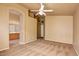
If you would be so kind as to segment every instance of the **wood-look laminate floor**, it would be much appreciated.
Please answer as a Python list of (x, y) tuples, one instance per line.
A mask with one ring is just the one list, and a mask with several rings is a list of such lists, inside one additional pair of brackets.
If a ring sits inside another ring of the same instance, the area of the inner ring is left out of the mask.
[(16, 45), (12, 47), (8, 50), (2, 51), (0, 53), (1, 56), (77, 56), (76, 52), (74, 50), (72, 45), (68, 44), (59, 43), (45, 40), (38, 40), (24, 45)]

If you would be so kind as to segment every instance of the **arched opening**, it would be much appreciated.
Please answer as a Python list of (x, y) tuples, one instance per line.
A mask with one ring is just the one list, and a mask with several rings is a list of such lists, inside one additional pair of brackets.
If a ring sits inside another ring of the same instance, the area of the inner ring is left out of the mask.
[(20, 12), (16, 10), (12, 9), (10, 9), (9, 12), (9, 47), (13, 47), (19, 45), (21, 44), (19, 43), (23, 44), (22, 41), (23, 43), (25, 38), (24, 37), (25, 33), (24, 35), (23, 25), (24, 25), (23, 21), (24, 23), (23, 18), (23, 14)]

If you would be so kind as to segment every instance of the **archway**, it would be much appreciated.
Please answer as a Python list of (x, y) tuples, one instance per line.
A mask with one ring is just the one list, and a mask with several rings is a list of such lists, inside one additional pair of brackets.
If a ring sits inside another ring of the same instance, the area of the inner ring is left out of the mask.
[[(18, 46), (19, 44), (25, 44), (25, 30), (24, 30), (24, 27), (25, 27), (24, 25), (26, 24), (24, 23), (24, 15), (23, 12), (20, 11), (15, 9), (9, 9), (9, 21), (10, 21), (10, 16), (11, 16), (11, 14), (17, 15), (19, 17), (19, 25), (18, 26), (20, 28), (16, 29), (17, 27), (16, 26), (15, 27), (13, 25), (14, 29), (12, 28), (13, 31), (14, 31), (14, 34), (12, 33), (12, 35), (9, 35), (9, 41), (10, 39), (20, 39), (18, 40)], [(12, 44), (14, 44), (15, 45), (17, 42), (15, 43), (15, 42), (12, 42)], [(9, 33), (11, 30), (9, 30)], [(17, 31), (19, 31), (17, 32)], [(15, 17), (14, 17), (15, 18)], [(16, 29), (16, 30), (15, 29)], [(17, 30), (17, 31), (16, 31)]]

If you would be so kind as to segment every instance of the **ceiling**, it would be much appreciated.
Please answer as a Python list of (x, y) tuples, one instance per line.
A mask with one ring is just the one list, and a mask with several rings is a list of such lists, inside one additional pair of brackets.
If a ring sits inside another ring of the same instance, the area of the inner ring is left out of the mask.
[[(48, 13), (46, 14), (53, 15), (73, 15), (78, 5), (78, 3), (44, 3), (45, 7), (45, 9), (49, 9), (54, 10), (54, 12)], [(34, 9), (38, 10), (40, 7), (40, 3), (23, 3), (25, 4), (20, 4), (27, 8), (31, 10), (36, 10)]]

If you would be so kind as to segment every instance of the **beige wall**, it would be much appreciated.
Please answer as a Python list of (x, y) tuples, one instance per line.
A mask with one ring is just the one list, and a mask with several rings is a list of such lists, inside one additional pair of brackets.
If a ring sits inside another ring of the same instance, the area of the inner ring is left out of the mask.
[[(34, 25), (35, 23), (33, 19), (32, 20), (28, 17), (28, 9), (25, 8), (21, 6), (19, 4), (0, 4), (0, 52), (1, 50), (4, 50), (9, 48), (9, 13), (10, 13), (10, 11), (15, 11), (15, 12), (19, 12), (22, 17), (20, 18), (21, 20), (20, 20), (20, 23), (23, 25), (20, 25), (21, 26), (21, 35), (20, 35), (20, 38), (21, 40), (20, 41), (21, 44), (25, 44), (27, 42), (28, 43), (29, 41), (32, 41), (33, 38), (33, 42), (36, 35), (35, 34), (36, 32), (35, 32), (36, 31)], [(33, 34), (31, 34), (31, 30)], [(31, 22), (30, 25), (29, 22)], [(29, 33), (28, 30), (29, 30)], [(31, 23), (33, 23), (31, 24)], [(32, 35), (34, 35), (32, 36)], [(33, 22), (32, 22), (33, 21)], [(33, 25), (32, 24), (33, 24)], [(29, 28), (30, 27), (30, 28)], [(32, 28), (31, 28), (32, 27)], [(34, 27), (34, 28), (33, 27)], [(32, 28), (33, 28), (33, 29)], [(33, 31), (32, 31), (33, 30)], [(34, 30), (35, 30), (35, 31)], [(34, 31), (34, 32), (33, 31)], [(31, 35), (31, 36), (30, 36)], [(32, 36), (32, 37), (31, 36)], [(34, 37), (33, 36), (34, 36)], [(31, 37), (31, 38), (30, 37)]]
[(10, 12), (8, 10), (4, 8), (0, 8), (0, 51), (3, 50), (10, 48), (9, 47), (9, 29), (8, 31), (9, 23), (9, 16), (8, 12)]
[(74, 36), (73, 45), (78, 55), (79, 55), (79, 7), (78, 7), (74, 15)]
[(27, 30), (26, 34), (27, 32), (27, 38), (26, 43), (27, 43), (37, 40), (37, 20), (31, 17), (28, 17), (28, 20), (26, 22), (27, 26), (26, 24), (26, 32)]
[(46, 16), (45, 21), (45, 40), (47, 40), (59, 42), (65, 43), (72, 44), (73, 38), (73, 16)]
[[(22, 18), (24, 22), (27, 16), (27, 14), (26, 13), (27, 13), (27, 9), (23, 8), (23, 7), (17, 4), (0, 4), (0, 32), (3, 32), (0, 34), (0, 51), (5, 50), (5, 49), (9, 49), (9, 12), (10, 12), (10, 10), (14, 10), (23, 14), (23, 18)], [(21, 31), (22, 32), (22, 35), (25, 33), (23, 31), (25, 31), (25, 26), (24, 26), (24, 29)], [(23, 42), (25, 41), (25, 38), (24, 38), (25, 36), (22, 36), (23, 37), (23, 39), (21, 40)], [(25, 13), (26, 12), (26, 13)]]

